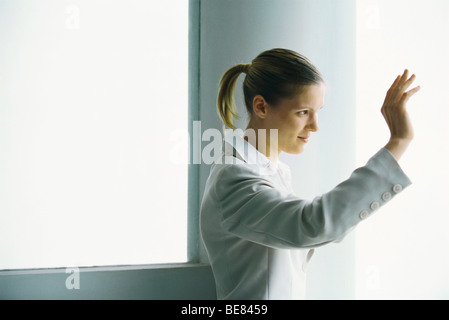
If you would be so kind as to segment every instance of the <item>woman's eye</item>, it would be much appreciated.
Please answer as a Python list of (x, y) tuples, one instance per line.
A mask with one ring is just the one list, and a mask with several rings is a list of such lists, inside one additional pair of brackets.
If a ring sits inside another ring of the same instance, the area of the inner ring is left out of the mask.
[(309, 113), (307, 112), (309, 111), (306, 110), (298, 112), (299, 115), (306, 115)]

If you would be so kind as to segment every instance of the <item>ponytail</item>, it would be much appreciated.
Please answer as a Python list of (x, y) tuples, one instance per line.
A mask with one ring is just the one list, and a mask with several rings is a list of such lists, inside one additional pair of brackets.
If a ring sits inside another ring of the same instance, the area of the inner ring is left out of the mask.
[(229, 69), (222, 77), (220, 83), (220, 88), (217, 100), (218, 113), (223, 122), (223, 131), (225, 131), (225, 125), (232, 129), (236, 129), (233, 123), (234, 116), (238, 120), (240, 120), (235, 103), (234, 94), (236, 83), (238, 78), (241, 73), (247, 73), (249, 68), (249, 64), (239, 64)]

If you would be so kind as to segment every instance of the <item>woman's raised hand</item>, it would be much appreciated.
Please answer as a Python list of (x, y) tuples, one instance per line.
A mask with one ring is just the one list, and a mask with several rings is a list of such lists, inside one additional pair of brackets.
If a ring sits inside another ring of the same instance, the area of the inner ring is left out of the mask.
[(398, 76), (391, 87), (388, 91), (383, 105), (381, 111), (385, 119), (390, 130), (391, 135), (389, 143), (384, 147), (389, 150), (397, 160), (399, 160), (414, 137), (414, 131), (406, 106), (410, 98), (420, 90), (420, 85), (408, 91), (407, 91), (417, 77), (413, 74), (409, 79), (409, 71), (405, 70), (403, 76)]

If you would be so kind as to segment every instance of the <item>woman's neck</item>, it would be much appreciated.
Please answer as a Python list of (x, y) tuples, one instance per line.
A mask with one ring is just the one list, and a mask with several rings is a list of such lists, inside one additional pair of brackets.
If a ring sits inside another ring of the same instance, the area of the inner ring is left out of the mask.
[(272, 163), (277, 163), (279, 156), (277, 136), (273, 134), (273, 130), (262, 128), (255, 126), (250, 122), (247, 127), (244, 134), (244, 139), (254, 147), (260, 152), (266, 156)]

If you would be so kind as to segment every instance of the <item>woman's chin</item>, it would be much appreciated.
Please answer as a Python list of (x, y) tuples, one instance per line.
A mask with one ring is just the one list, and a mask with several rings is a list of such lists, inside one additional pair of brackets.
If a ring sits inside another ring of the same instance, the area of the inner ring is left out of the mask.
[(288, 150), (284, 151), (284, 152), (288, 154), (297, 155), (303, 153), (305, 149), (304, 146), (300, 146), (298, 147), (292, 148)]

